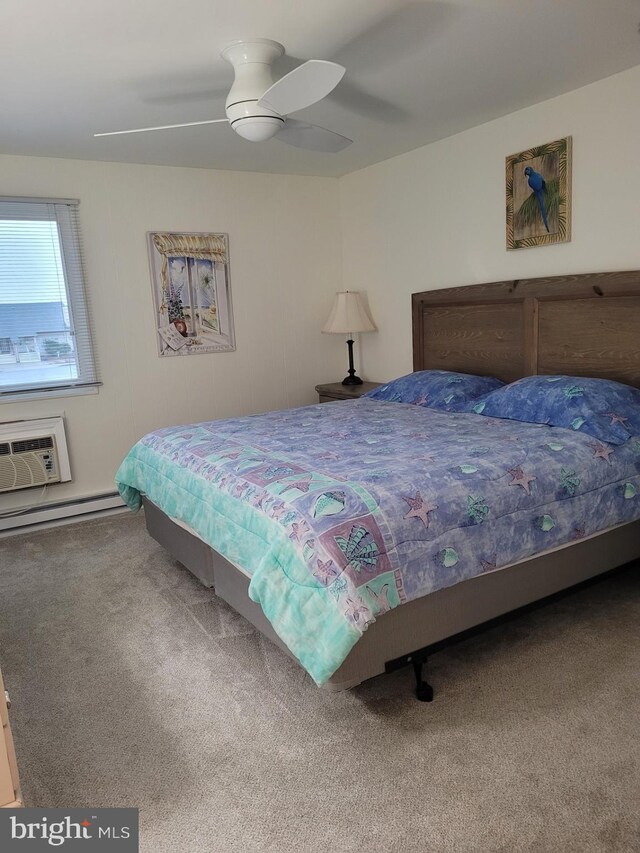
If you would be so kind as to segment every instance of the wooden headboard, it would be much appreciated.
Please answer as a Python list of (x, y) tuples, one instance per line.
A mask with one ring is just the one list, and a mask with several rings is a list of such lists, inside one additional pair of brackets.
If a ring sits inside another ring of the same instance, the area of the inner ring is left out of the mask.
[(423, 292), (412, 295), (414, 370), (443, 369), (495, 376), (505, 381), (536, 374), (561, 374), (590, 376), (613, 379), (640, 387), (640, 270), (517, 280)]

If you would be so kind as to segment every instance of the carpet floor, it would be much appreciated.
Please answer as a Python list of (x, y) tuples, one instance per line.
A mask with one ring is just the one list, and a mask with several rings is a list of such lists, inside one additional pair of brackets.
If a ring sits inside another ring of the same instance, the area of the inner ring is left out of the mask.
[(369, 850), (379, 853), (520, 853), (613, 853), (640, 850), (640, 579), (637, 565), (434, 656), (429, 674), (437, 695), (432, 705), (412, 699), (412, 673), (402, 670), (338, 695), (318, 690), (300, 668), (178, 565), (145, 532), (142, 516), (120, 515), (0, 540), (0, 660), (13, 703), (11, 713), (26, 801), (31, 806), (139, 806), (142, 852), (153, 853), (321, 853)]

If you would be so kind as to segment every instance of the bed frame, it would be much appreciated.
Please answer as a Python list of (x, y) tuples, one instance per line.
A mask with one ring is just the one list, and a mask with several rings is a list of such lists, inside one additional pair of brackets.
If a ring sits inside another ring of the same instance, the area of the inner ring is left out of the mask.
[[(507, 381), (535, 374), (583, 375), (614, 379), (640, 388), (640, 270), (509, 281), (417, 293), (412, 295), (414, 371), (429, 368), (493, 375)], [(373, 676), (410, 664), (414, 666), (418, 699), (431, 701), (434, 690), (423, 680), (423, 668), (430, 653), (480, 627), (640, 557), (640, 520), (502, 569), (478, 576), (410, 602), (385, 614), (371, 625), (326, 686), (334, 691), (352, 687)], [(258, 606), (248, 598), (249, 576), (166, 515), (145, 498), (146, 525), (150, 534), (206, 585), (291, 656)]]

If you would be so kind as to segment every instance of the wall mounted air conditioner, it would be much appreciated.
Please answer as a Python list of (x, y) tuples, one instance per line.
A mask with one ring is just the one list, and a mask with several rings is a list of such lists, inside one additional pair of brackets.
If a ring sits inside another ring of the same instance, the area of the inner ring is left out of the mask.
[(63, 418), (55, 417), (46, 419), (16, 421), (0, 423), (0, 493), (72, 480)]

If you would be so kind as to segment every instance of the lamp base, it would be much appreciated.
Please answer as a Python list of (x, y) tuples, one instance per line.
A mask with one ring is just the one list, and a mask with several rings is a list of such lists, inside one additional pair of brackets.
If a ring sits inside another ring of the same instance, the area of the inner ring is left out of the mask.
[(348, 376), (342, 381), (342, 385), (359, 385), (363, 384), (363, 380), (354, 374), (355, 372), (353, 358), (353, 339), (347, 339), (349, 362)]
[(363, 384), (363, 380), (359, 377), (355, 375), (350, 375), (343, 379), (341, 384), (349, 386), (354, 385), (359, 385)]

